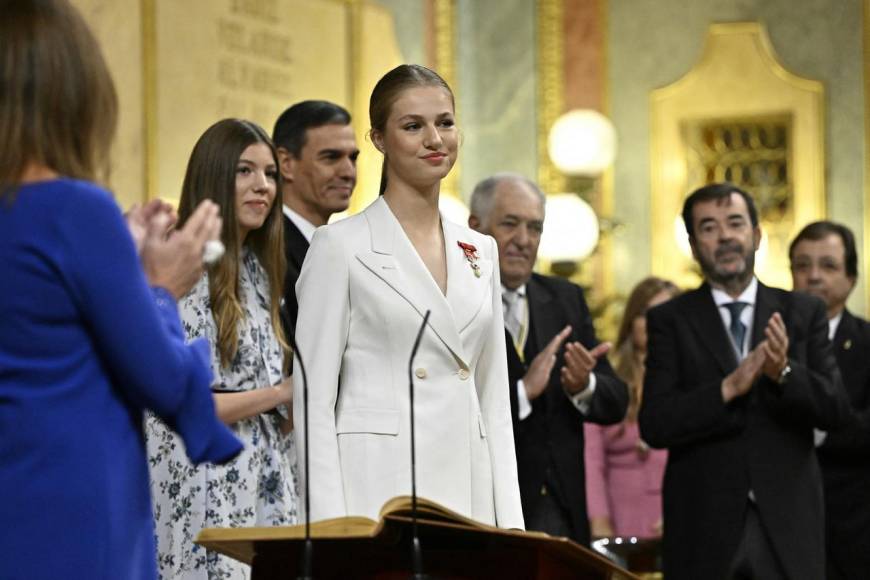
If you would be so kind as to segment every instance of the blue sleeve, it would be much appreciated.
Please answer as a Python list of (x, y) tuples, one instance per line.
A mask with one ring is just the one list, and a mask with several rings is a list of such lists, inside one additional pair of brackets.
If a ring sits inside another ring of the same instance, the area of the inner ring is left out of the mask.
[(66, 282), (80, 309), (84, 321), (116, 387), (131, 404), (140, 409), (151, 409), (183, 438), (190, 460), (220, 462), (230, 459), (241, 450), (241, 444), (217, 418), (210, 389), (211, 376), (208, 345), (200, 340), (185, 346), (175, 302), (166, 290), (149, 288), (123, 217), (111, 197), (101, 190), (94, 189), (74, 196), (74, 203), (67, 203), (58, 227), (60, 240), (64, 248)]

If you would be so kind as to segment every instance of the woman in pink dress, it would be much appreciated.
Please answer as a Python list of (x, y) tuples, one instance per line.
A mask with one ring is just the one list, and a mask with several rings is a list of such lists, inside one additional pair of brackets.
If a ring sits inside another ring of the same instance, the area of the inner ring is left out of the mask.
[(626, 419), (620, 424), (605, 426), (588, 423), (584, 424), (587, 498), (592, 537), (633, 536), (640, 538), (659, 537), (662, 532), (661, 486), (668, 451), (652, 449), (640, 438), (637, 417), (642, 391), (644, 362), (647, 342), (645, 313), (648, 309), (673, 297), (678, 293), (677, 287), (667, 280), (651, 277), (640, 282), (631, 292), (617, 338), (616, 373), (628, 384), (630, 399)]

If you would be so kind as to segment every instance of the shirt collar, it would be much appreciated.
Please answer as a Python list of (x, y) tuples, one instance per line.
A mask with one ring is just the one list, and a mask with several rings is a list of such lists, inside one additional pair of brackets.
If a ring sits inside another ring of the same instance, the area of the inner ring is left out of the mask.
[(503, 283), (501, 287), (503, 294), (516, 294), (520, 298), (524, 298), (526, 294), (526, 284), (522, 284), (522, 285), (515, 289), (511, 289), (507, 288)]
[(306, 240), (310, 243), (316, 229), (316, 226), (285, 204), (282, 204), (283, 212), (286, 217), (295, 225)]
[(842, 309), (839, 314), (832, 318), (828, 322), (829, 326), (829, 330), (828, 334), (829, 340), (833, 340), (836, 334), (839, 325), (842, 319), (843, 315)]
[(722, 307), (724, 304), (732, 302), (743, 302), (753, 307), (756, 301), (758, 286), (757, 278), (753, 276), (749, 284), (740, 295), (735, 299), (722, 290), (711, 286), (711, 290), (714, 301), (717, 307)]

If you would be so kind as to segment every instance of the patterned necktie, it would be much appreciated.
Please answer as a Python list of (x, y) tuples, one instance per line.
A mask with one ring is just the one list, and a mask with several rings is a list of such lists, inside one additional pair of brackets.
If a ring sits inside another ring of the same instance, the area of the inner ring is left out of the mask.
[(729, 328), (739, 358), (743, 357), (743, 347), (747, 329), (740, 319), (740, 315), (748, 303), (736, 301), (723, 304), (723, 306), (729, 310), (731, 316), (731, 320)]
[(519, 308), (518, 302), (521, 297), (517, 291), (507, 290), (502, 293), (502, 297), (504, 309), (504, 318), (505, 326), (515, 341), (519, 339), (522, 324), (519, 318)]

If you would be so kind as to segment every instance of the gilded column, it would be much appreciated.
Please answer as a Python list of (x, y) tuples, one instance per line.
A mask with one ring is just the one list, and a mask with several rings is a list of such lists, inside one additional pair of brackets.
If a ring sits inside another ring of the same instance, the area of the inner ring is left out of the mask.
[[(428, 38), (428, 58), (430, 66), (446, 81), (453, 91), (456, 108), (456, 116), (461, 131), (462, 125), (461, 113), (459, 110), (456, 44), (457, 40), (456, 27), (456, 0), (429, 0), (427, 7), (427, 21), (431, 23)], [(460, 198), (459, 183), (461, 151), (455, 165), (450, 173), (442, 183), (441, 192)]]
[(547, 149), (549, 131), (555, 121), (564, 111), (564, 50), (563, 27), (564, 8), (562, 0), (537, 0), (537, 90), (538, 104), (537, 108), (538, 142), (538, 182), (544, 193), (555, 193), (565, 191), (567, 185), (564, 177), (555, 167), (549, 157)]

